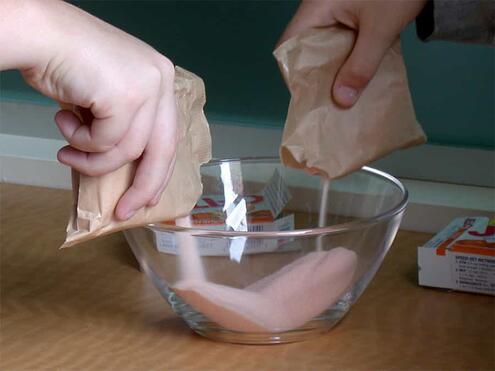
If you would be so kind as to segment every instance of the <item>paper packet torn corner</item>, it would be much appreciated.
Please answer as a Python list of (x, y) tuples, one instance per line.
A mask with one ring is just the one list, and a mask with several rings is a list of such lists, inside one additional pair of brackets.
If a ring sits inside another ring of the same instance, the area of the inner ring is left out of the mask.
[(211, 139), (208, 125), (203, 109), (205, 102), (205, 91), (203, 82), (197, 75), (176, 66), (175, 89), (177, 103), (178, 139), (175, 167), (167, 187), (163, 193), (160, 202), (154, 207), (146, 207), (139, 210), (133, 217), (126, 221), (118, 221), (113, 214), (118, 201), (131, 184), (136, 167), (136, 162), (125, 165), (117, 170), (103, 176), (91, 177), (73, 172), (74, 207), (67, 228), (67, 237), (62, 247), (67, 247), (102, 235), (132, 227), (160, 221), (173, 219), (177, 217), (187, 215), (195, 205), (202, 192), (202, 186), (200, 174), (200, 165), (209, 161), (211, 157)]
[(291, 97), (280, 150), (280, 155), (283, 163), (291, 167), (302, 168), (312, 173), (318, 173), (332, 179), (343, 176), (398, 149), (424, 143), (427, 139), (416, 119), (407, 81), (407, 77), (399, 42), (387, 51), (375, 75), (363, 92), (355, 105), (349, 109), (342, 109), (334, 103), (331, 94), (335, 77), (352, 49), (355, 39), (354, 31), (336, 27), (321, 29), (310, 29), (283, 43), (273, 52), (291, 94)]

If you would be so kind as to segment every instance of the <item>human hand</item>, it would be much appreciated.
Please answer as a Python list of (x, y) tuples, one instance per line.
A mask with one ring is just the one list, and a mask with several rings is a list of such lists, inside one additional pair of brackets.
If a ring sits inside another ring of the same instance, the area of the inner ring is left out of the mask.
[(347, 27), (356, 31), (357, 37), (352, 51), (340, 69), (331, 89), (334, 101), (343, 108), (348, 108), (355, 104), (360, 94), (375, 74), (385, 53), (399, 37), (400, 33), (420, 12), (426, 3), (426, 0), (383, 0), (379, 1), (337, 0), (303, 0), (297, 11), (281, 37), (279, 44), (301, 32), (309, 28), (328, 27), (340, 25)]
[(57, 113), (55, 120), (62, 134), (70, 144), (58, 152), (59, 161), (86, 175), (95, 176), (110, 172), (133, 160), (140, 160), (131, 186), (121, 198), (115, 210), (118, 219), (129, 219), (140, 207), (157, 204), (172, 172), (177, 140), (176, 117), (176, 106), (174, 90), (174, 66), (168, 59), (143, 42), (73, 6), (61, 1), (24, 1), (35, 15), (30, 32), (43, 32), (43, 48), (33, 45), (31, 60), (22, 62), (21, 72), (27, 83), (40, 92), (60, 102), (68, 103), (82, 108), (82, 120), (69, 110), (62, 110)]

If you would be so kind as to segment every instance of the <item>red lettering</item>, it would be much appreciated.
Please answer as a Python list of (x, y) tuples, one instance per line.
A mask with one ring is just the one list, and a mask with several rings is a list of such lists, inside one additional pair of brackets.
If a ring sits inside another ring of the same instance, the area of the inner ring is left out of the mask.
[(486, 237), (490, 236), (495, 235), (495, 225), (488, 225), (484, 233), (480, 233), (475, 231), (469, 231), (468, 234), (473, 236), (482, 237)]
[(246, 198), (249, 197), (251, 198), (251, 200), (247, 200), (245, 201), (249, 204), (254, 204), (259, 203), (263, 201), (263, 196), (259, 195), (247, 195)]
[[(224, 205), (224, 201), (215, 201), (214, 199), (207, 197), (203, 197), (200, 202), (199, 201), (197, 205), (196, 203), (195, 209), (214, 208), (218, 207), (222, 207)], [(201, 205), (200, 203), (202, 200), (205, 204), (206, 205)]]

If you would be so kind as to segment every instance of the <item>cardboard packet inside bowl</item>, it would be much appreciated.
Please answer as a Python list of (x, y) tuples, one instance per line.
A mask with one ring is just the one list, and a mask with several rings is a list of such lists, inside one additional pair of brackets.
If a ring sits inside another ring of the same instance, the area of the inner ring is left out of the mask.
[[(242, 173), (239, 168), (229, 166), (228, 172), (231, 177), (224, 186), (224, 192), (220, 194), (203, 195), (190, 213), (190, 222), (192, 228), (207, 230), (252, 232), (285, 231), (294, 229), (294, 214), (288, 214), (281, 216), (282, 211), (292, 196), (282, 174), (277, 169), (264, 186), (261, 192), (253, 194), (244, 194), (241, 184)], [(244, 235), (230, 239), (214, 237), (206, 237), (196, 238), (195, 244), (201, 256), (230, 256), (232, 260), (240, 261), (242, 254), (257, 253), (266, 253), (276, 251), (293, 251), (298, 249), (298, 245), (289, 243), (293, 240), (287, 238), (283, 239), (247, 239)], [(155, 245), (160, 252), (177, 254), (178, 244), (176, 234), (158, 229), (154, 229)], [(159, 224), (163, 226), (176, 225), (176, 221), (165, 221)]]
[[(290, 214), (280, 218), (275, 218), (264, 196), (260, 194), (245, 195), (240, 199), (245, 201), (246, 208), (245, 213), (247, 232), (285, 231), (294, 229), (294, 215)], [(224, 210), (225, 195), (203, 195), (190, 214), (193, 228), (208, 230), (230, 230), (227, 221), (227, 215)], [(201, 256), (223, 256), (231, 254), (232, 244), (239, 243), (239, 239), (226, 239), (211, 237), (202, 237), (197, 239), (198, 250)], [(271, 240), (263, 239), (251, 239), (244, 242), (243, 253), (255, 253), (272, 252), (279, 249), (286, 251), (296, 249), (296, 246), (281, 241), (275, 238)], [(155, 245), (160, 252), (177, 254), (178, 244), (176, 234), (154, 228)], [(175, 221), (166, 221), (157, 225), (167, 226), (175, 225)]]

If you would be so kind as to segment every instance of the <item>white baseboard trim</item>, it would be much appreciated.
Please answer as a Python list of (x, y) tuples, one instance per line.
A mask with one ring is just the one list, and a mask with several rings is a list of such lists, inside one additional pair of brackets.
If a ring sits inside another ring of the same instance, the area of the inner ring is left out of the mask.
[[(454, 218), (460, 216), (484, 216), (495, 217), (495, 189), (491, 187), (483, 187), (441, 183), (421, 180), (401, 179), (404, 184), (408, 189), (410, 194), (410, 202), (401, 227), (406, 230), (410, 230), (434, 233), (440, 230)], [(59, 148), (65, 145), (64, 141), (53, 139), (0, 134), (0, 181), (7, 183), (22, 184), (54, 188), (71, 189), (70, 170), (56, 161), (56, 154)], [(277, 139), (279, 134), (277, 130), (265, 129), (242, 128), (216, 124), (212, 126), (212, 133), (217, 151), (215, 157), (232, 157), (231, 153), (238, 153), (238, 156), (249, 156), (252, 149), (251, 145), (242, 145), (243, 141), (249, 144), (252, 135), (258, 137), (257, 142), (261, 148), (265, 148), (266, 152), (261, 155), (276, 155), (278, 147), (271, 149), (270, 144)], [(240, 131), (245, 139), (241, 142), (226, 140), (234, 135), (239, 136)], [(263, 135), (259, 137), (260, 133), (256, 131), (263, 131)]]
[(69, 168), (55, 161), (51, 160), (6, 156), (0, 155), (0, 181), (6, 183), (20, 184), (61, 189), (71, 189), (71, 176)]
[[(470, 148), (461, 148), (437, 145), (424, 145), (396, 152), (370, 165), (398, 177), (448, 183), (495, 187), (495, 151)], [(237, 123), (217, 122), (213, 120), (211, 127), (213, 142), (214, 157), (222, 158), (264, 156), (277, 156), (282, 134), (281, 128), (268, 128), (248, 126)], [(25, 149), (28, 153), (33, 151), (37, 157), (40, 148), (43, 153), (45, 144), (45, 137), (62, 139), (53, 122), (53, 117), (59, 107), (53, 105), (39, 105), (27, 102), (0, 100), (0, 134), (34, 137), (39, 139), (40, 143), (32, 143), (35, 147), (32, 151)]]

